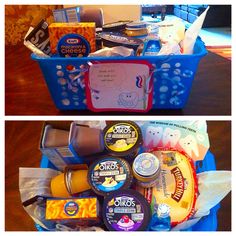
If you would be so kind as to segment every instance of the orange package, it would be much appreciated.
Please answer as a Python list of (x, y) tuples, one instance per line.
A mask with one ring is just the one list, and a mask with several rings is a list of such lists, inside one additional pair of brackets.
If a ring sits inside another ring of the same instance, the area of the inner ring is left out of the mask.
[(69, 198), (67, 199), (47, 199), (46, 206), (46, 219), (49, 220), (59, 220), (78, 219), (83, 219), (87, 220), (92, 219), (97, 219), (99, 214), (97, 198)]
[(51, 52), (54, 54), (58, 54), (63, 57), (78, 57), (87, 56), (91, 52), (96, 51), (95, 30), (96, 32), (95, 22), (81, 22), (79, 23), (54, 23), (50, 24), (48, 28), (49, 32), (50, 44)]

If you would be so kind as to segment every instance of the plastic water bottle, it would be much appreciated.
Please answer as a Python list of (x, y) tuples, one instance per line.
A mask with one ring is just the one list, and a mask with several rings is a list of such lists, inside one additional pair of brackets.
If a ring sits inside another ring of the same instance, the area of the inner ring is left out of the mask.
[(153, 214), (150, 225), (150, 231), (170, 231), (171, 227), (170, 211), (170, 207), (168, 205), (164, 204), (159, 204), (158, 207), (157, 211)]

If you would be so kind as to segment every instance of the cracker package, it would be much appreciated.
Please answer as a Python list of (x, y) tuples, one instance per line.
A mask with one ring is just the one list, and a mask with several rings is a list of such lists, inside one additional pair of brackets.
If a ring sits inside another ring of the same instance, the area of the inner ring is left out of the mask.
[(87, 57), (90, 52), (94, 52), (96, 50), (95, 31), (95, 22), (83, 22), (78, 23), (52, 23), (49, 27), (49, 34), (51, 50), (53, 54), (57, 54), (62, 57)]

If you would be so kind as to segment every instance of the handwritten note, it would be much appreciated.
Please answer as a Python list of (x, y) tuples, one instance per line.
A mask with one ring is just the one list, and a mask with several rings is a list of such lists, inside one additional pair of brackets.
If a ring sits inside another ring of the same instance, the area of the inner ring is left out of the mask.
[(106, 109), (123, 110), (146, 110), (148, 105), (148, 100), (150, 96), (146, 92), (146, 88), (149, 87), (150, 78), (150, 65), (143, 63), (124, 63), (118, 62), (114, 63), (108, 62), (102, 62), (104, 63), (93, 64), (90, 68), (88, 74), (88, 91), (87, 95), (91, 104), (92, 108), (106, 110)]

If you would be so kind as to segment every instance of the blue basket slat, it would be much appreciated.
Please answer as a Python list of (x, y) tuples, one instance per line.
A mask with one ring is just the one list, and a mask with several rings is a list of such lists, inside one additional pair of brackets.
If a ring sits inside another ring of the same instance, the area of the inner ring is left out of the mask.
[[(183, 231), (216, 231), (217, 229), (217, 212), (220, 207), (220, 204), (217, 204), (216, 206), (211, 209), (209, 215), (208, 215), (204, 217), (196, 224), (192, 227), (185, 230)], [(196, 162), (196, 172), (199, 173), (206, 171), (216, 170), (216, 167), (214, 155), (209, 151), (208, 151), (204, 159), (204, 160)], [(48, 159), (44, 154), (42, 158), (40, 165), (41, 168), (49, 168), (56, 169), (55, 167)], [(47, 230), (38, 225), (36, 225), (37, 230), (40, 231), (47, 231)]]
[(32, 54), (32, 59), (38, 62), (42, 71), (52, 98), (57, 108), (61, 110), (82, 110), (87, 109), (85, 93), (83, 82), (84, 78), (82, 72), (76, 80), (71, 79), (71, 72), (68, 72), (67, 67), (69, 65), (79, 70), (82, 68), (87, 66), (88, 62), (99, 61), (103, 61), (105, 60), (111, 62), (115, 60), (124, 61), (134, 61), (145, 60), (152, 64), (157, 69), (153, 76), (154, 78), (154, 84), (153, 107), (155, 109), (180, 109), (184, 107), (190, 94), (192, 84), (200, 59), (208, 53), (203, 42), (199, 37), (194, 45), (194, 53), (191, 55), (179, 55), (157, 56), (127, 57), (123, 58), (119, 57), (114, 57), (110, 58), (106, 57), (96, 57), (90, 58), (86, 57), (82, 58), (66, 58), (58, 57), (42, 58)]

